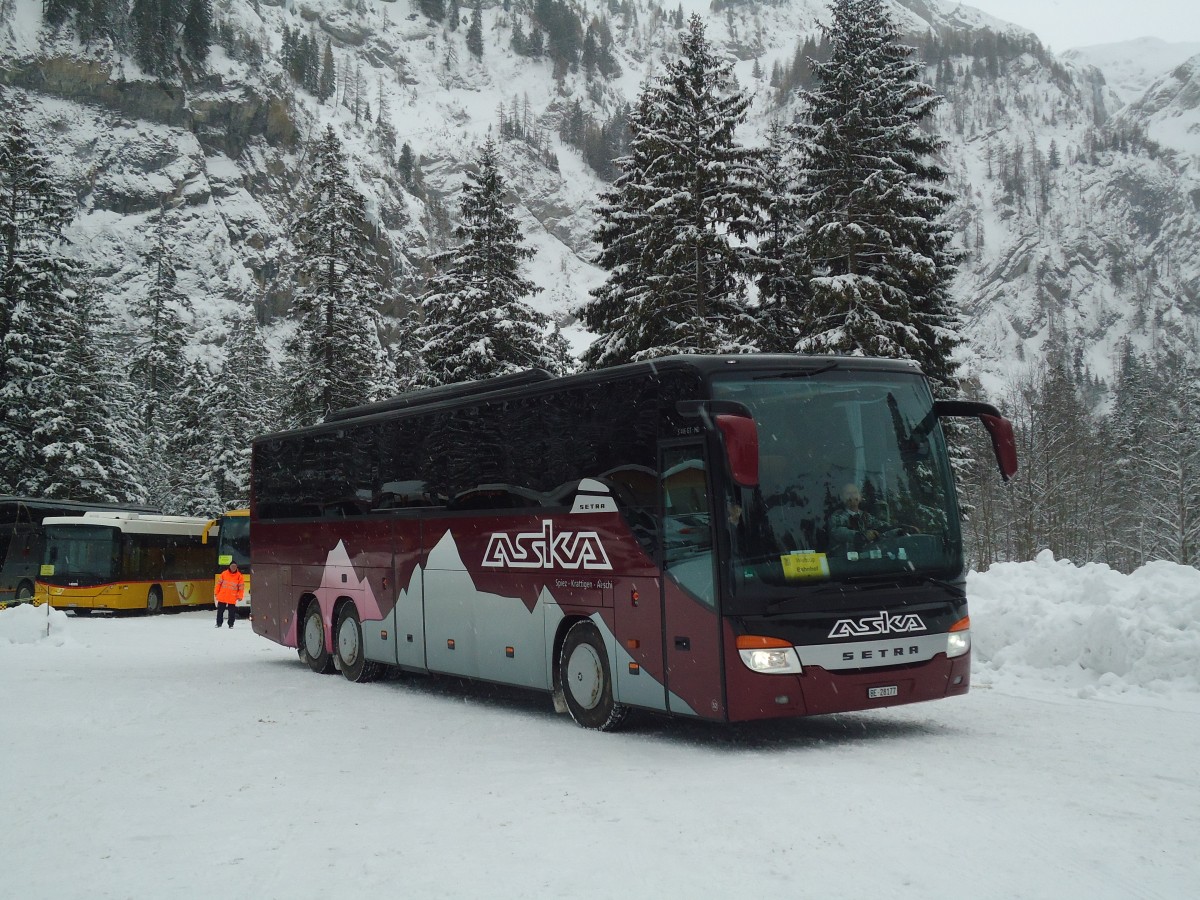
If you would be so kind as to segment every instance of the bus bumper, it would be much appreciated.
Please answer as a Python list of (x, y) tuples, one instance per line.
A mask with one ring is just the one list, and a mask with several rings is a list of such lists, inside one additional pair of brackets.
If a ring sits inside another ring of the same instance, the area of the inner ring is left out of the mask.
[(800, 675), (771, 675), (752, 672), (736, 657), (727, 661), (727, 705), (729, 722), (868, 710), (936, 699), (968, 693), (970, 681), (970, 652), (954, 658), (939, 654), (929, 661), (903, 666), (835, 671), (808, 665)]

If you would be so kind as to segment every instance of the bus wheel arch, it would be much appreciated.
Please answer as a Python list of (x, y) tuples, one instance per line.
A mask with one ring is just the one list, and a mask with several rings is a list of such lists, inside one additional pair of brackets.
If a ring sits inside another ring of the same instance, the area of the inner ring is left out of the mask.
[(353, 601), (348, 598), (340, 598), (335, 608), (333, 642), (336, 665), (346, 679), (356, 683), (363, 683), (375, 680), (381, 674), (382, 668), (380, 663), (366, 659), (361, 619)]
[(14, 596), (15, 602), (22, 602), (32, 600), (34, 593), (34, 587), (32, 583), (27, 580), (22, 580), (17, 587)]
[(578, 619), (566, 630), (558, 654), (555, 683), (572, 718), (581, 727), (601, 731), (614, 731), (624, 724), (629, 708), (614, 700), (614, 683), (606, 646), (599, 630), (590, 619)]
[(147, 593), (146, 610), (146, 615), (157, 615), (163, 613), (163, 591), (160, 585), (155, 584), (150, 587)]
[(329, 652), (326, 631), (326, 624), (319, 604), (314, 595), (306, 595), (301, 601), (298, 614), (297, 651), (300, 659), (306, 663), (313, 672), (320, 674), (329, 674), (335, 671), (333, 655)]

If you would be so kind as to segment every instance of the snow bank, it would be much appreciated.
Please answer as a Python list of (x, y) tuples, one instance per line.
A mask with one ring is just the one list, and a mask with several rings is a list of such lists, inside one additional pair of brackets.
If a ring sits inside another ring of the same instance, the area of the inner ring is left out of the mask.
[(31, 604), (22, 604), (0, 610), (0, 647), (9, 644), (31, 644), (40, 643), (52, 646), (61, 646), (67, 642), (68, 616), (64, 611), (48, 608), (44, 606), (36, 607)]
[(1044, 549), (1033, 562), (995, 564), (984, 573), (971, 572), (968, 581), (976, 685), (1001, 684), (1008, 679), (1035, 676), (1069, 686), (1085, 697), (1098, 693), (1122, 693), (1138, 687), (1161, 695), (1177, 691), (1200, 692), (1200, 570), (1167, 562), (1150, 563), (1125, 576), (1100, 563), (1076, 566)]

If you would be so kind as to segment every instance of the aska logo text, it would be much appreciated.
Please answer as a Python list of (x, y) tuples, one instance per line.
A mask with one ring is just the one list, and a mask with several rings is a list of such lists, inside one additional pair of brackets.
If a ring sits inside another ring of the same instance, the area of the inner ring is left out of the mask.
[(491, 534), (481, 565), (494, 568), (611, 570), (612, 566), (597, 533), (590, 531), (563, 531), (556, 533), (552, 520), (543, 520), (541, 532), (497, 533)]
[(919, 615), (912, 613), (894, 615), (884, 610), (875, 615), (856, 619), (842, 619), (837, 621), (828, 636), (832, 638), (845, 637), (855, 637), (924, 631), (926, 627)]

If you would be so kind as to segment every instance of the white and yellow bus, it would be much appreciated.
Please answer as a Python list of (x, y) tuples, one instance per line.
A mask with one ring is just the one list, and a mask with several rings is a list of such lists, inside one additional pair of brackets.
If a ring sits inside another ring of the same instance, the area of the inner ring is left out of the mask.
[(154, 615), (168, 608), (204, 607), (213, 605), (212, 575), (216, 554), (214, 546), (203, 541), (210, 520), (202, 518), (117, 512), (88, 512), (79, 516), (46, 517), (43, 521), (45, 544), (35, 590), (35, 603), (49, 602), (52, 606), (86, 616), (95, 611), (141, 611)]
[(231, 562), (236, 563), (244, 578), (244, 591), (242, 599), (238, 602), (239, 618), (250, 615), (252, 569), (250, 547), (250, 527), (249, 508), (229, 511), (210, 521), (205, 534), (205, 542), (216, 542), (216, 557), (212, 587), (215, 595), (215, 582)]

